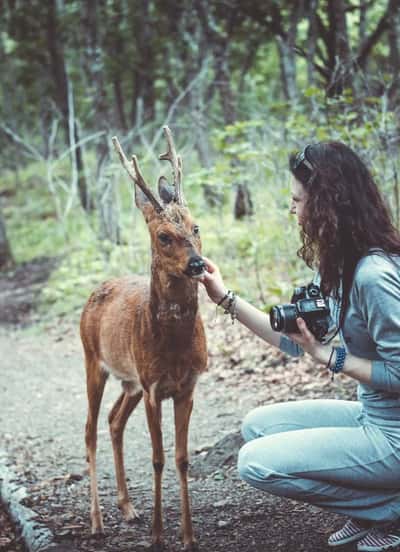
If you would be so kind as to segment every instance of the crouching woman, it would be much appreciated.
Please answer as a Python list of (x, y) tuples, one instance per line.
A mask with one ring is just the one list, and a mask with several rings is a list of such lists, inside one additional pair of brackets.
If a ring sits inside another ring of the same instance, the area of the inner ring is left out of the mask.
[(336, 317), (341, 343), (338, 348), (318, 341), (301, 318), (297, 319), (299, 333), (282, 334), (273, 331), (266, 315), (242, 299), (227, 291), (217, 265), (206, 259), (208, 271), (203, 278), (203, 283), (211, 299), (233, 313), (239, 321), (264, 340), (291, 355), (308, 354), (333, 375), (342, 373), (358, 381), (358, 401), (320, 399), (296, 401), (259, 407), (246, 415), (242, 430), (246, 443), (240, 451), (238, 463), (240, 476), (251, 485), (266, 492), (306, 502), (349, 517), (343, 527), (328, 538), (331, 547), (356, 541), (358, 552), (380, 552), (400, 545), (399, 521), (400, 517), (400, 236), (393, 224), (388, 210), (367, 167), (355, 152), (342, 143), (326, 142), (306, 146), (304, 150), (291, 157), (289, 167), (293, 177), (291, 213), (297, 216), (302, 242), (299, 254), (308, 265), (317, 271), (322, 292), (329, 300)]

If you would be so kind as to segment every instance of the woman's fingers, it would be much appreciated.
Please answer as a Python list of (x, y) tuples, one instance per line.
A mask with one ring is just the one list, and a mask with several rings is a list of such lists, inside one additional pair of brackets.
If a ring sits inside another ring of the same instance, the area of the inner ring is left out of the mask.
[(206, 264), (207, 271), (211, 273), (212, 273), (218, 270), (218, 269), (217, 265), (212, 262), (211, 260), (204, 256), (202, 257)]
[(202, 283), (208, 282), (212, 280), (213, 280), (213, 278), (212, 274), (208, 271), (204, 271), (200, 277), (197, 279)]
[(308, 346), (312, 346), (315, 342), (315, 338), (308, 328), (305, 322), (302, 318), (298, 317), (296, 320), (297, 325), (299, 329), (300, 333), (287, 333), (288, 337), (293, 341), (304, 347), (308, 348)]
[(314, 337), (312, 333), (309, 330), (304, 320), (300, 317), (299, 316), (296, 320), (297, 325), (302, 335), (307, 339), (314, 339)]

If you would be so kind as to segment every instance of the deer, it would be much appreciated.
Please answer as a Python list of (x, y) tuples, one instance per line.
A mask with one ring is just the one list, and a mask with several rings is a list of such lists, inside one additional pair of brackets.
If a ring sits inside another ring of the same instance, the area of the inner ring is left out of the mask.
[(128, 496), (123, 455), (123, 432), (128, 419), (143, 397), (147, 422), (152, 444), (153, 486), (152, 544), (155, 551), (163, 549), (162, 484), (164, 457), (162, 437), (162, 401), (169, 398), (173, 399), (175, 432), (175, 463), (180, 482), (181, 516), (181, 530), (185, 550), (194, 550), (196, 546), (193, 530), (188, 485), (188, 434), (196, 382), (200, 374), (207, 370), (207, 350), (205, 333), (198, 306), (198, 280), (207, 268), (201, 254), (200, 234), (185, 201), (182, 188), (182, 158), (177, 155), (170, 128), (164, 127), (168, 150), (158, 158), (169, 162), (172, 168), (173, 185), (162, 175), (158, 181), (159, 200), (146, 183), (140, 171), (136, 155), (129, 162), (116, 136), (112, 140), (122, 165), (133, 182), (135, 202), (144, 217), (151, 238), (151, 279), (135, 276), (110, 279), (99, 286), (90, 296), (81, 314), (80, 333), (85, 357), (88, 409), (85, 436), (91, 499), (90, 513), (92, 534), (104, 533), (104, 529), (98, 494), (96, 468), (97, 421), (105, 383), (110, 374), (121, 380), (122, 392), (110, 411), (108, 418), (115, 466), (118, 495), (118, 505), (126, 522), (140, 517)]

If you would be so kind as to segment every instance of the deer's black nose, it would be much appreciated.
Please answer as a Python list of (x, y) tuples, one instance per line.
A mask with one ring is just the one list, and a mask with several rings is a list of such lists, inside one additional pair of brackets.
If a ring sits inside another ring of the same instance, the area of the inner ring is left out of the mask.
[(206, 267), (206, 265), (201, 256), (195, 256), (190, 259), (185, 273), (189, 276), (194, 276), (199, 275), (203, 273)]

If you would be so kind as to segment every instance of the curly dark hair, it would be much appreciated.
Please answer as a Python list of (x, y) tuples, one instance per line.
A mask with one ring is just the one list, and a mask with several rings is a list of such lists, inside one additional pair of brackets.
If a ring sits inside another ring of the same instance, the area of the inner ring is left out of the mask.
[(340, 318), (340, 326), (342, 326), (348, 303), (350, 291), (356, 266), (359, 260), (373, 249), (389, 254), (400, 254), (400, 235), (392, 221), (389, 209), (382, 197), (367, 166), (351, 148), (340, 142), (322, 142), (306, 146), (303, 152), (291, 155), (289, 159), (289, 168), (293, 175), (302, 185), (307, 194), (304, 209), (304, 223), (301, 231), (302, 247), (298, 250), (298, 254), (310, 268), (318, 267), (321, 278), (321, 289), (325, 295), (331, 294), (338, 300), (341, 280), (343, 285)]

